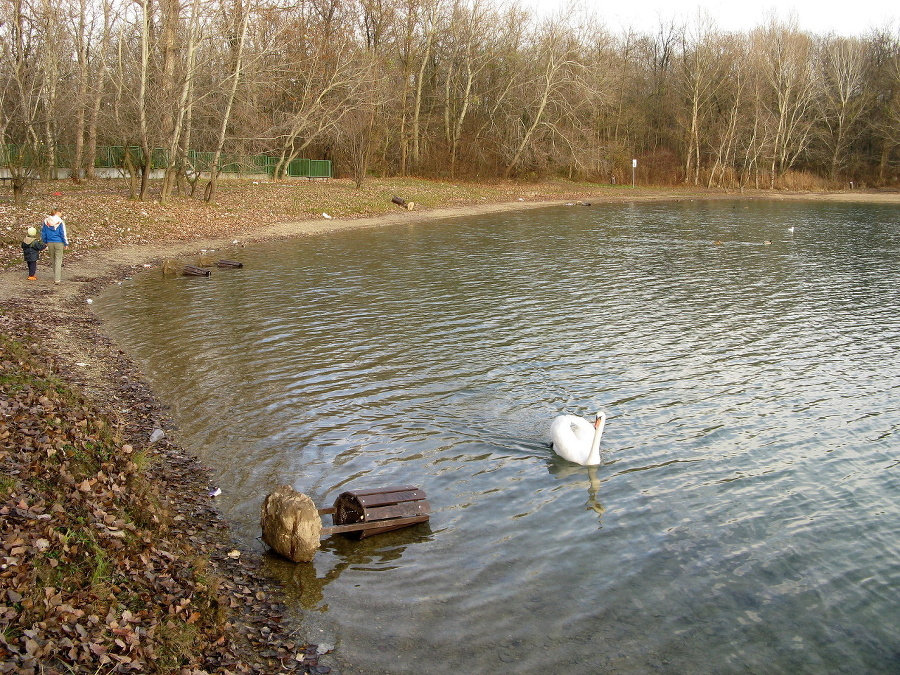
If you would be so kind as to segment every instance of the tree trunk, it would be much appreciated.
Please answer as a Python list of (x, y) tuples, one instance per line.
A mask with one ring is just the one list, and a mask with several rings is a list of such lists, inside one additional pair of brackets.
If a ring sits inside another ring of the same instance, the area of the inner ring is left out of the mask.
[(139, 130), (142, 153), (141, 170), (141, 180), (139, 196), (139, 201), (144, 201), (147, 195), (150, 169), (152, 158), (149, 140), (146, 93), (149, 74), (149, 66), (150, 16), (150, 5), (149, 0), (143, 0), (142, 11), (140, 80), (138, 99)]
[(238, 1), (237, 5), (243, 13), (240, 37), (237, 46), (237, 52), (235, 58), (231, 86), (226, 105), (221, 117), (221, 124), (219, 130), (218, 141), (210, 171), (210, 180), (205, 192), (205, 201), (210, 202), (214, 200), (219, 172), (219, 162), (225, 144), (227, 129), (236, 94), (243, 65), (243, 55), (249, 23), (250, 11), (248, 6), (245, 10)]

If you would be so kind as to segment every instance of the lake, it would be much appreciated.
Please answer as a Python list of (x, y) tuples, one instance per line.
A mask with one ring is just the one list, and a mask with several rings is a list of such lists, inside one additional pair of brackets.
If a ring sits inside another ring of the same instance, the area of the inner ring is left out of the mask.
[[(665, 203), (559, 207), (324, 234), (212, 254), (243, 261), (244, 269), (215, 269), (210, 277), (165, 277), (152, 270), (109, 290), (95, 303), (109, 333), (137, 360), (179, 426), (178, 440), (210, 466), (223, 495), (215, 499), (244, 545), (260, 550), (259, 511), (264, 496), (285, 482), (326, 507), (347, 490), (409, 484), (425, 489), (432, 507), (431, 522), (358, 541), (331, 536), (309, 565), (266, 558), (311, 641), (336, 645), (332, 663), (344, 674), (713, 672), (900, 673), (900, 487), (897, 432), (900, 427), (900, 232), (897, 207), (883, 205), (700, 200)], [(557, 458), (549, 445), (549, 423), (560, 412), (590, 417), (601, 408), (608, 414), (599, 467), (584, 468)]]

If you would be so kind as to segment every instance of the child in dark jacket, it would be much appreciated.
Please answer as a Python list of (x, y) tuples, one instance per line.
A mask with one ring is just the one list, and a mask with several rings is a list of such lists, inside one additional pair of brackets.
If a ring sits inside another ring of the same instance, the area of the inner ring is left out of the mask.
[(37, 262), (41, 251), (47, 247), (40, 239), (36, 238), (37, 230), (33, 227), (29, 227), (26, 236), (22, 242), (23, 256), (28, 268), (28, 280), (36, 280), (36, 276)]

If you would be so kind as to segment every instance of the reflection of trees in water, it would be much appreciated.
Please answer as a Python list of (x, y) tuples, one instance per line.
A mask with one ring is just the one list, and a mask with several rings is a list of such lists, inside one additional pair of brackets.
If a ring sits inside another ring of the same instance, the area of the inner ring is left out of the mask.
[[(312, 563), (292, 563), (271, 552), (266, 555), (266, 566), (271, 573), (282, 581), (287, 597), (295, 599), (304, 610), (326, 610), (328, 606), (321, 606), (324, 599), (324, 588), (349, 568), (373, 572), (384, 572), (395, 568), (403, 553), (409, 545), (426, 542), (432, 540), (432, 532), (428, 522), (358, 540), (350, 539), (341, 535), (334, 535), (323, 540), (321, 547)], [(322, 576), (318, 576), (324, 560), (333, 562)]]
[(587, 487), (587, 500), (585, 504), (586, 509), (594, 511), (598, 516), (598, 523), (602, 528), (602, 516), (605, 510), (598, 495), (602, 480), (598, 477), (598, 470), (603, 465), (583, 467), (555, 458), (548, 466), (549, 473), (560, 479), (571, 479), (586, 476), (588, 480)]

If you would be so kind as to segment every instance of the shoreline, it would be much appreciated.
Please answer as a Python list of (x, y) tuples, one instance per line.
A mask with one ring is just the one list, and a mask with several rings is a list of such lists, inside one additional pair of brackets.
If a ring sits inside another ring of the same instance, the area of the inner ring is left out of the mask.
[[(134, 362), (104, 332), (103, 325), (86, 300), (148, 264), (157, 267), (165, 258), (187, 259), (201, 255), (202, 249), (220, 249), (268, 241), (284, 240), (344, 230), (430, 222), (439, 220), (566, 205), (574, 200), (555, 200), (501, 202), (396, 212), (375, 216), (291, 221), (249, 229), (243, 233), (213, 238), (128, 245), (65, 256), (62, 284), (53, 284), (46, 256), (42, 256), (37, 282), (26, 282), (23, 266), (0, 273), (0, 332), (8, 333), (9, 324), (31, 322), (42, 351), (54, 354), (56, 374), (97, 403), (98, 409), (114, 409), (134, 435), (145, 443), (152, 428), (171, 429), (175, 427)], [(280, 644), (302, 643), (304, 636), (297, 637), (300, 627), (280, 622), (288, 617), (279, 610), (278, 593), (261, 574), (262, 554), (244, 549), (237, 561), (224, 553), (236, 546), (220, 513), (206, 495), (209, 488), (208, 471), (190, 451), (167, 441), (155, 447), (161, 466), (153, 475), (160, 483), (160, 491), (168, 495), (212, 549), (210, 554), (223, 571), (236, 579), (235, 587), (248, 586), (270, 598), (259, 610), (279, 626), (283, 633)], [(793, 200), (884, 203), (900, 205), (900, 193), (758, 193), (746, 194), (658, 191), (651, 194), (584, 197), (596, 207), (614, 203), (701, 200)], [(230, 620), (255, 649), (262, 643), (272, 647), (274, 636), (261, 643), (257, 632), (260, 616), (236, 614)], [(252, 647), (246, 657), (256, 658)], [(231, 598), (240, 601), (239, 592)]]
[[(234, 246), (348, 230), (403, 224), (415, 224), (450, 218), (468, 217), (509, 211), (564, 206), (574, 200), (546, 199), (537, 201), (496, 202), (477, 205), (452, 206), (410, 211), (399, 211), (372, 216), (287, 221), (251, 229), (229, 236), (200, 238), (181, 241), (162, 241), (144, 244), (123, 244), (107, 250), (89, 250), (74, 257), (67, 251), (64, 264), (64, 282), (51, 291), (59, 291), (60, 300), (79, 297), (78, 288), (71, 281), (94, 285), (106, 278), (110, 284), (128, 268), (136, 268), (165, 259), (200, 255), (203, 249), (221, 249)], [(608, 195), (602, 193), (587, 198), (592, 206), (632, 202), (638, 203), (695, 200), (751, 200), (852, 202), (900, 205), (900, 192), (795, 192), (789, 193), (756, 191), (741, 193), (690, 191), (686, 192), (658, 190), (650, 193)], [(21, 268), (0, 271), (0, 302), (29, 293)], [(47, 279), (49, 270), (45, 254), (41, 259), (41, 275), (35, 289), (53, 285)], [(77, 247), (77, 239), (72, 243)]]
[[(39, 290), (51, 292), (60, 300), (79, 298), (86, 286), (105, 281), (110, 284), (128, 271), (169, 258), (180, 258), (200, 255), (203, 250), (220, 249), (262, 242), (289, 239), (351, 229), (359, 229), (411, 223), (421, 223), (448, 218), (464, 217), (515, 210), (523, 210), (561, 205), (566, 202), (517, 202), (443, 208), (424, 211), (406, 211), (383, 215), (352, 218), (290, 221), (253, 229), (234, 236), (176, 242), (124, 245), (105, 251), (91, 250), (73, 260), (68, 250), (64, 257), (63, 282), (54, 289), (46, 255), (42, 255), (38, 283), (26, 285), (22, 268), (0, 271), (0, 302)], [(73, 246), (77, 246), (77, 241), (73, 239)]]

